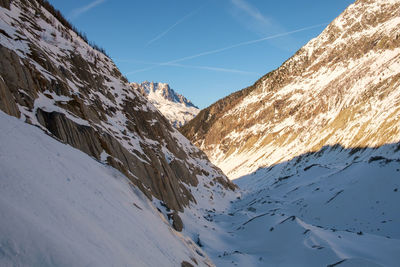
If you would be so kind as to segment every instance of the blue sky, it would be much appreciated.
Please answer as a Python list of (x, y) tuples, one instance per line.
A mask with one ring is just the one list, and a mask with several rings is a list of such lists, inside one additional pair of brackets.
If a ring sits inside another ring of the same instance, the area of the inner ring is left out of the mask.
[(251, 85), (264, 74), (278, 67), (311, 39), (317, 36), (325, 26), (341, 13), (354, 0), (283, 0), (279, 1), (269, 0), (205, 0), (201, 1), (189, 0), (137, 0), (133, 1), (121, 0), (49, 0), (58, 9), (80, 30), (86, 33), (89, 39), (105, 49), (126, 77), (133, 82), (151, 81), (166, 82), (174, 89), (188, 98), (201, 108), (206, 107), (222, 97)]

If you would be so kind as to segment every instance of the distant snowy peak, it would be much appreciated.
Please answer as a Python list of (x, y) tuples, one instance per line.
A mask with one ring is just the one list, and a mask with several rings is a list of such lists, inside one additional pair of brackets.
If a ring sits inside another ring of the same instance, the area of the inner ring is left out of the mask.
[(165, 83), (158, 83), (145, 81), (140, 84), (136, 83), (131, 83), (132, 88), (139, 90), (141, 94), (148, 98), (152, 104), (156, 106), (159, 110), (171, 123), (174, 127), (178, 128), (182, 126), (195, 117), (198, 113), (201, 110), (196, 106), (189, 100), (182, 95), (176, 92), (170, 88), (169, 84)]
[(163, 97), (163, 98), (172, 102), (179, 103), (183, 104), (188, 107), (193, 107), (198, 109), (198, 107), (196, 106), (189, 100), (182, 95), (178, 93), (177, 93), (172, 89), (170, 87), (168, 83), (158, 83), (145, 81), (140, 84), (140, 85), (136, 83), (131, 83), (135, 86), (133, 87), (139, 88), (142, 94), (145, 95), (150, 95), (155, 94)]

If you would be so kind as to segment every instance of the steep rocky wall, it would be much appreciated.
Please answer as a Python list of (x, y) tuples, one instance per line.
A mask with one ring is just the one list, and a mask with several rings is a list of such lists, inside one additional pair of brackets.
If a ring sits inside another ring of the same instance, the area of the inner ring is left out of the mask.
[[(165, 118), (138, 92), (132, 89), (116, 67), (108, 57), (91, 47), (74, 32), (61, 23), (50, 13), (35, 1), (16, 1), (11, 2), (10, 11), (0, 9), (2, 21), (0, 25), (0, 108), (10, 115), (15, 116), (40, 127), (49, 134), (64, 142), (121, 171), (150, 198), (153, 196), (164, 202), (167, 207), (180, 211), (191, 202), (196, 201), (190, 191), (191, 187), (197, 186), (202, 179), (218, 181), (223, 181), (222, 186), (229, 190), (234, 188), (220, 170), (209, 163), (205, 154), (193, 146), (171, 126)], [(8, 2), (2, 1), (0, 5), (5, 6)]]

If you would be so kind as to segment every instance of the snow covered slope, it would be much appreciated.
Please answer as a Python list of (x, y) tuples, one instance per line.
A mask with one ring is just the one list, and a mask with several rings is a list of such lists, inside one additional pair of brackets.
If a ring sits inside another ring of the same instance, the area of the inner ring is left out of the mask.
[(131, 83), (132, 88), (139, 90), (170, 122), (174, 127), (179, 128), (192, 119), (197, 115), (200, 110), (190, 101), (183, 96), (177, 93), (172, 89), (171, 89), (167, 83), (161, 83), (147, 82), (147, 81), (140, 84), (136, 83)]
[(209, 162), (207, 156), (180, 134), (154, 106), (139, 92), (133, 89), (114, 64), (98, 47), (92, 46), (46, 0), (0, 0), (0, 110), (36, 127), (25, 125), (1, 113), (0, 130), (1, 177), (0, 182), (0, 265), (23, 266), (159, 266), (163, 265), (178, 266), (184, 261), (183, 266), (200, 265), (212, 265), (204, 252), (193, 244), (187, 231), (197, 219), (193, 214), (201, 214), (206, 205), (217, 200), (222, 209), (235, 197), (235, 187), (218, 168)]
[(212, 206), (206, 211), (203, 221), (199, 219), (198, 224), (187, 226), (199, 235), (194, 239), (218, 266), (337, 266), (396, 267), (400, 261), (400, 179), (400, 143), (383, 146), (377, 149), (368, 148), (363, 150), (344, 149), (339, 146), (326, 146), (317, 152), (305, 154), (288, 161), (258, 171), (235, 181), (243, 191), (241, 197), (235, 200), (224, 210), (213, 211)]
[(0, 266), (180, 266), (183, 261), (196, 265), (211, 266), (212, 264), (205, 254), (191, 239), (175, 231), (142, 192), (138, 189), (120, 172), (68, 145), (61, 143), (46, 135), (38, 128), (24, 123), (0, 111), (0, 172)]
[(255, 171), (259, 168), (266, 167), (288, 160), (305, 153), (318, 150), (327, 145), (339, 144), (346, 148), (373, 147), (400, 141), (400, 32), (400, 0), (379, 0), (373, 1), (359, 0), (350, 6), (323, 31), (320, 36), (312, 40), (276, 70), (264, 76), (252, 86), (229, 96), (200, 112), (198, 116), (182, 128), (181, 132), (206, 153), (212, 162), (218, 166), (231, 178), (237, 178)]
[(235, 189), (221, 171), (210, 163), (204, 153), (194, 146), (174, 128), (151, 103), (136, 90), (132, 89), (110, 58), (87, 42), (48, 2), (43, 0), (16, 1), (2, 0), (0, 6), (0, 109), (31, 124), (35, 125), (56, 138), (121, 171), (144, 193), (150, 198), (154, 197), (173, 210), (181, 211), (192, 202), (196, 202), (189, 188), (202, 185), (214, 180), (214, 187), (204, 188), (211, 196), (214, 190), (219, 191), (218, 184), (229, 190)]
[(252, 174), (236, 181), (245, 191), (237, 190), (203, 153), (182, 136), (140, 92), (132, 88), (107, 56), (90, 46), (53, 10), (41, 0), (0, 0), (0, 109), (20, 120), (0, 113), (0, 215), (0, 265), (44, 266), (99, 265), (179, 266), (212, 265), (211, 261), (221, 266), (397, 266), (400, 261), (399, 200), (400, 147), (399, 142), (399, 41), (398, 32), (400, 1), (358, 1), (328, 27), (321, 36), (311, 42), (280, 68), (264, 77), (252, 87), (236, 93), (201, 112), (184, 130), (234, 177), (257, 170)]

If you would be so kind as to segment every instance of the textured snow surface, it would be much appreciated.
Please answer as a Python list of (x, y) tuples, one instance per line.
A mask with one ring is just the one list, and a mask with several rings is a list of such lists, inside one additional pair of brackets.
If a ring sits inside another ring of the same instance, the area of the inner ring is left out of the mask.
[(309, 154), (256, 172), (235, 181), (242, 189), (241, 196), (223, 209), (215, 210), (210, 206), (196, 224), (190, 226), (194, 234), (193, 239), (200, 244), (217, 266), (326, 266), (341, 262), (340, 266), (397, 266), (400, 261), (400, 186), (400, 144), (392, 144), (376, 149), (367, 149), (356, 152), (338, 147), (327, 147), (319, 153)]
[(97, 161), (85, 154), (46, 135), (39, 129), (0, 112), (0, 215), (0, 266), (179, 266), (183, 260), (194, 264), (191, 258), (196, 259), (199, 265), (211, 264), (203, 252), (188, 238), (172, 229), (169, 224), (146, 197), (129, 182), (127, 178), (114, 169)]

